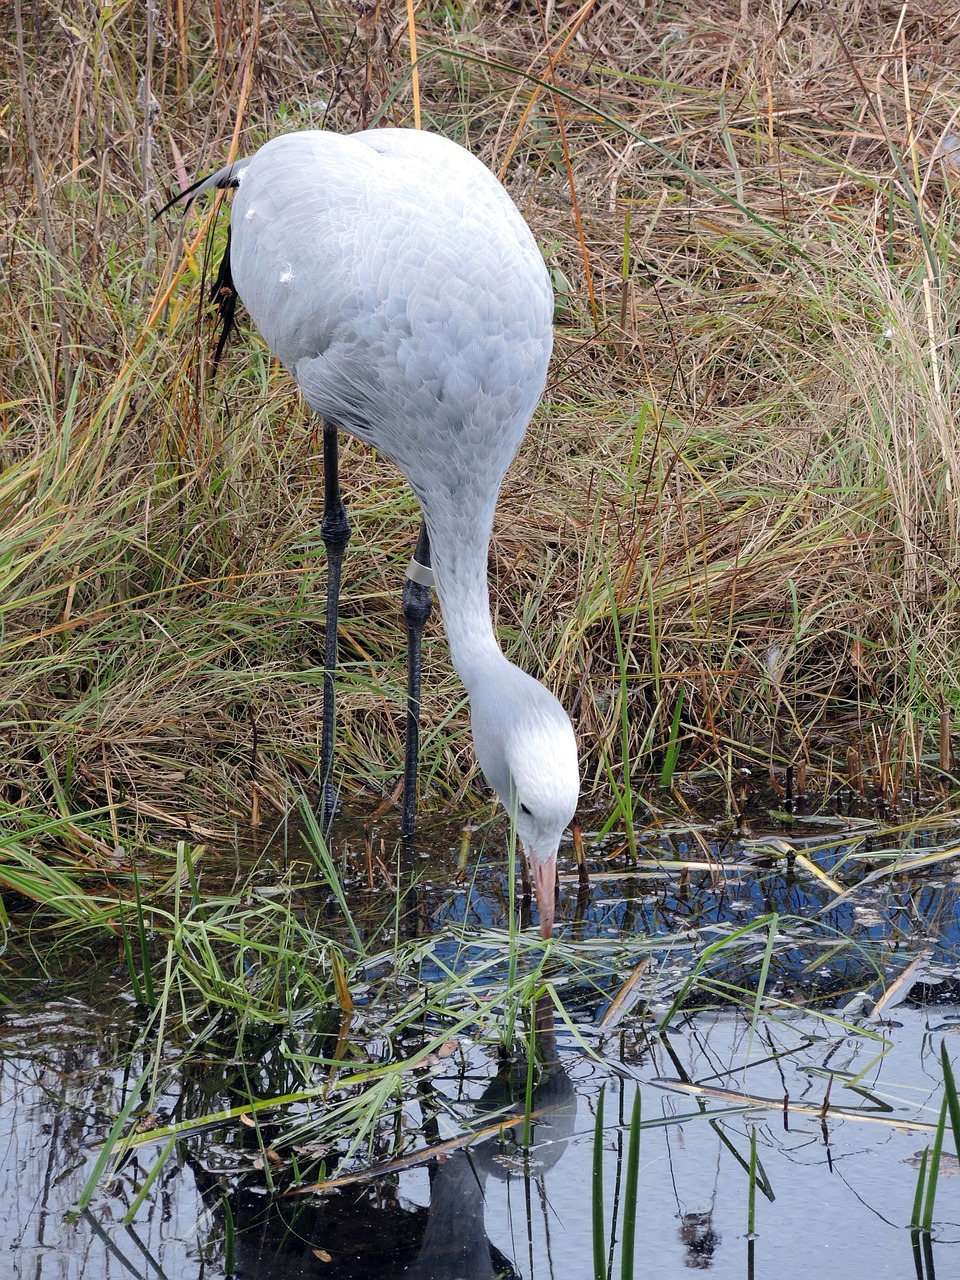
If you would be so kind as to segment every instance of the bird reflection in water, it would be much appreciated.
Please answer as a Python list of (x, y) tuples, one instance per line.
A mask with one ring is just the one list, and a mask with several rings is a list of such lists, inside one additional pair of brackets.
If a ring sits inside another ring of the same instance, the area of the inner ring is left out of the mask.
[[(235, 1231), (235, 1270), (237, 1280), (303, 1280), (322, 1276), (329, 1280), (517, 1280), (522, 1273), (489, 1239), (485, 1217), (488, 1185), (494, 1182), (535, 1184), (539, 1193), (532, 1200), (548, 1200), (545, 1178), (561, 1157), (575, 1128), (577, 1102), (574, 1089), (557, 1052), (553, 1007), (547, 999), (537, 1006), (535, 1029), (540, 1072), (532, 1097), (530, 1146), (523, 1146), (526, 1066), (506, 1062), (476, 1103), (478, 1120), (507, 1111), (516, 1117), (492, 1136), (452, 1150), (440, 1140), (438, 1117), (442, 1101), (427, 1078), (418, 1094), (430, 1143), (446, 1149), (429, 1164), (430, 1200), (426, 1209), (405, 1203), (395, 1178), (365, 1181), (320, 1197), (279, 1198), (265, 1205), (262, 1190), (239, 1189), (229, 1200)], [(213, 1205), (220, 1200), (222, 1188), (210, 1187)]]

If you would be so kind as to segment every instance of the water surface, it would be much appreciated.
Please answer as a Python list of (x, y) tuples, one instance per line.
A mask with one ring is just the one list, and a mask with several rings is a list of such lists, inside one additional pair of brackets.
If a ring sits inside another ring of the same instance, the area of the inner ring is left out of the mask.
[[(536, 1016), (521, 1008), (509, 1053), (487, 1021), (461, 1024), (423, 1064), (417, 1047), (443, 1036), (444, 1019), (434, 1011), (394, 1035), (392, 1001), (431, 989), (456, 965), (463, 976), (462, 1003), (495, 997), (508, 969), (504, 859), (495, 843), (459, 882), (460, 833), (446, 833), (427, 859), (401, 918), (416, 939), (417, 972), (392, 973), (386, 960), (355, 985), (355, 1013), (300, 1010), (287, 1026), (210, 1030), (204, 1055), (185, 1052), (183, 1032), (150, 1021), (133, 999), (120, 949), (98, 935), (56, 946), (26, 911), (14, 916), (3, 964), (0, 1034), (0, 1248), (0, 1274), (49, 1280), (100, 1277), (466, 1277), (522, 1276), (588, 1280), (595, 1275), (593, 1210), (595, 1118), (603, 1094), (602, 1244), (610, 1275), (620, 1276), (628, 1124), (638, 1090), (643, 1120), (637, 1213), (637, 1276), (704, 1271), (717, 1276), (948, 1276), (960, 1274), (960, 1190), (955, 1160), (944, 1155), (931, 1240), (916, 1241), (908, 1229), (922, 1151), (931, 1145), (942, 1093), (941, 1044), (960, 1063), (960, 933), (956, 859), (885, 874), (892, 836), (852, 823), (824, 852), (822, 830), (789, 833), (796, 849), (814, 848), (823, 879), (752, 840), (715, 838), (708, 829), (655, 833), (630, 863), (597, 857), (590, 895), (576, 904), (576, 873), (565, 863), (562, 917)], [(295, 1091), (334, 1044), (360, 1064), (401, 1063), (366, 1143), (347, 1153), (318, 1124), (346, 1088), (146, 1143), (103, 1172), (86, 1208), (77, 1213), (100, 1150), (125, 1102), (134, 1101), (127, 1127), (149, 1131)], [(348, 829), (338, 848), (357, 918), (365, 932), (389, 934), (396, 899), (380, 881), (366, 888), (359, 841)], [(297, 884), (302, 854), (289, 832), (256, 861), (248, 892)], [(343, 927), (328, 897), (305, 872), (303, 895), (329, 932)], [(540, 1055), (530, 1132), (523, 1128), (527, 1046), (536, 1038)], [(757, 1154), (754, 1237), (748, 1238), (751, 1139)], [(910, 839), (917, 858), (949, 841), (942, 831)], [(325, 1191), (286, 1195), (319, 1179)]]

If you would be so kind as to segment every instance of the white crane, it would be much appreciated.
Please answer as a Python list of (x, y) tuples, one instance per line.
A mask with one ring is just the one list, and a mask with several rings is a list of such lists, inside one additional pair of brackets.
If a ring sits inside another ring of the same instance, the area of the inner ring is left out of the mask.
[(401, 829), (412, 834), (416, 799), (421, 637), (434, 580), (455, 667), (469, 695), (474, 744), (480, 767), (510, 816), (533, 868), (543, 937), (553, 932), (557, 845), (577, 806), (579, 783), (576, 743), (570, 720), (552, 693), (505, 658), (496, 640), (490, 612), (486, 561), (498, 491), (544, 389), (552, 342), (553, 295), (546, 268), (533, 236), (501, 184), (481, 162), (450, 140), (423, 131), (383, 128), (345, 136), (313, 130), (283, 135), (184, 192), (193, 198), (215, 187), (235, 187), (227, 265), (233, 286), (264, 338), (323, 421), (325, 501), (321, 531), (329, 561), (321, 766), (323, 815), (332, 814), (333, 695), (340, 571), (350, 529), (338, 486), (337, 429), (374, 445), (403, 471), (422, 507), (423, 526), (405, 584), (403, 604), (409, 639), (407, 743)]

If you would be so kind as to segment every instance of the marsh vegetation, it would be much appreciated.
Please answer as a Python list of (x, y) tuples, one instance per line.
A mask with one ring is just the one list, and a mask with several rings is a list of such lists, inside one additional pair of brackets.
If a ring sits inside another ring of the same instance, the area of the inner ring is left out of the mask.
[[(553, 1141), (587, 1152), (566, 1185), (589, 1242), (565, 1275), (619, 1274), (625, 1201), (617, 1161), (599, 1162), (591, 1228), (583, 1181), (596, 1148), (626, 1152), (635, 1089), (663, 1088), (663, 1157), (677, 1170), (671, 1134), (709, 1132), (734, 1192), (715, 1233), (705, 1184), (668, 1210), (646, 1185), (651, 1211), (678, 1213), (681, 1255), (735, 1273), (716, 1236), (763, 1231), (763, 1208), (810, 1151), (831, 1162), (840, 1125), (851, 1154), (882, 1130), (893, 1173), (879, 1217), (913, 1228), (917, 1273), (933, 1280), (933, 1243), (954, 1239), (928, 1172), (949, 1162), (942, 1042), (957, 1030), (956, 732), (960, 687), (960, 450), (957, 439), (958, 193), (960, 189), (960, 19), (950, 4), (571, 3), (446, 0), (417, 7), (415, 75), (406, 5), (341, 3), (21, 4), (2, 14), (6, 112), (0, 114), (0, 861), (5, 1071), (44, 1125), (64, 1119), (64, 1188), (84, 1212), (139, 1220), (188, 1176), (212, 1216), (168, 1266), (177, 1276), (201, 1254), (219, 1275), (244, 1246), (244, 1188), (286, 1191), (378, 1170), (393, 1189), (427, 1148), (487, 1141), (488, 1086), (505, 1070), (516, 1115), (508, 1164), (530, 1196), (533, 1092), (576, 1088), (581, 1120)], [(319, 426), (249, 325), (212, 373), (216, 332), (206, 299), (226, 233), (216, 206), (153, 219), (172, 191), (283, 130), (419, 124), (460, 140), (500, 174), (537, 235), (557, 291), (556, 349), (547, 392), (501, 495), (490, 566), (499, 634), (509, 658), (544, 676), (574, 718), (585, 772), (581, 820), (594, 887), (577, 905), (572, 854), (564, 850), (560, 935), (548, 948), (521, 931), (508, 837), (474, 767), (464, 696), (436, 618), (425, 648), (422, 857), (403, 865), (396, 842), (403, 717), (402, 573), (420, 520), (412, 494), (389, 463), (345, 439), (340, 460), (354, 528), (342, 602), (338, 779), (346, 814), (327, 845), (309, 818), (318, 765), (324, 573)], [(795, 1146), (768, 1119), (814, 1089), (818, 1117)], [(830, 1115), (840, 1077), (884, 1095), (869, 1118)], [(824, 1187), (812, 1181), (779, 1239), (800, 1239)], [(870, 1270), (904, 1262), (878, 1228)], [(491, 1198), (504, 1166), (476, 1157)], [(908, 1045), (887, 1017), (907, 1001)], [(550, 1214), (529, 1253), (549, 1257)], [(601, 1084), (606, 1128), (593, 1135)], [(900, 1072), (886, 1096), (876, 1072)]]

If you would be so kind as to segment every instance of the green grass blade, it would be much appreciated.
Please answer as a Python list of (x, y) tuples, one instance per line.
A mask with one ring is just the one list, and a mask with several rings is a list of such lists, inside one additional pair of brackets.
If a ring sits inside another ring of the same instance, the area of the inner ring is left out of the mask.
[(530, 1006), (530, 1025), (527, 1046), (527, 1064), (524, 1105), (523, 1136), (522, 1140), (524, 1149), (529, 1150), (531, 1140), (533, 1101), (534, 1088), (536, 1076), (536, 1059), (537, 1037), (536, 1014), (536, 997)]
[(141, 1100), (141, 1091), (152, 1069), (148, 1066), (141, 1073), (134, 1085), (130, 1088), (127, 1098), (116, 1119), (100, 1151), (75, 1207), (70, 1216), (72, 1220), (88, 1208), (101, 1178), (115, 1151), (116, 1147), (132, 1113)]
[(598, 1096), (594, 1135), (592, 1177), (591, 1187), (593, 1262), (593, 1270), (594, 1280), (606, 1280), (607, 1275), (605, 1237), (603, 1191), (603, 1154), (604, 1126), (603, 1122), (605, 1087), (602, 1087)]
[(306, 796), (302, 795), (300, 802), (300, 808), (311, 849), (334, 896), (346, 922), (358, 956), (364, 955), (364, 947), (345, 896), (340, 878), (335, 867), (325, 838), (313, 808)]
[(637, 1217), (639, 1168), (641, 1133), (641, 1091), (637, 1086), (632, 1109), (628, 1143), (623, 1225), (623, 1235), (621, 1251), (621, 1280), (634, 1280), (635, 1248)]
[(938, 1185), (944, 1134), (947, 1114), (947, 1098), (945, 1093), (941, 1106), (933, 1145), (930, 1152), (929, 1175), (927, 1182), (921, 1225), (922, 1230), (929, 1233), (932, 1226), (935, 1202)]
[(751, 1130), (749, 1167), (748, 1186), (748, 1201), (747, 1234), (749, 1240), (755, 1236), (756, 1212), (757, 1162), (757, 1136), (755, 1125)]
[(236, 1239), (235, 1226), (230, 1201), (226, 1195), (221, 1195), (221, 1206), (224, 1216), (224, 1273), (229, 1277), (235, 1270)]
[(928, 1146), (923, 1152), (921, 1157), (910, 1220), (910, 1228), (917, 1233), (921, 1228), (921, 1218), (923, 1206), (927, 1169), (930, 1150)]
[(177, 1142), (175, 1135), (168, 1140), (132, 1202), (128, 1210), (122, 1219), (123, 1225), (132, 1225), (141, 1206), (145, 1200), (166, 1163)]
[(958, 1090), (951, 1063), (947, 1054), (945, 1041), (941, 1044), (941, 1061), (944, 1077), (945, 1093), (954, 1141), (955, 1151), (960, 1157), (960, 1098), (958, 1098)]
[(669, 739), (660, 776), (660, 786), (665, 789), (669, 789), (672, 783), (679, 755), (680, 747), (679, 731), (684, 699), (682, 686), (678, 692), (674, 708)]

